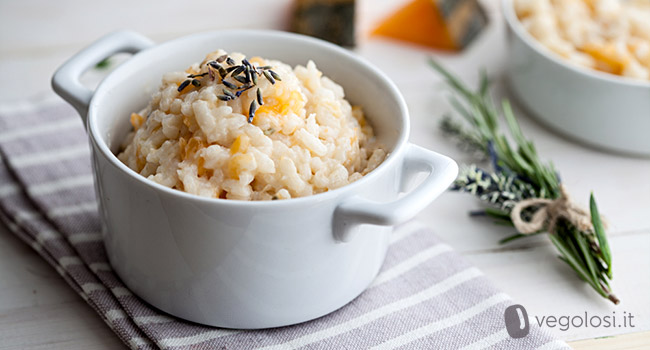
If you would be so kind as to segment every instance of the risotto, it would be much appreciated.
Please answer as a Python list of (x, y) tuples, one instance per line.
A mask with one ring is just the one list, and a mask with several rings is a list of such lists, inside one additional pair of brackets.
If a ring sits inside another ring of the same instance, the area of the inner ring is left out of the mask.
[(609, 73), (640, 79), (650, 80), (650, 0), (514, 0), (515, 11), (522, 24), (535, 38), (552, 51), (573, 63)]
[(375, 139), (372, 128), (366, 121), (361, 107), (351, 105), (345, 98), (343, 88), (321, 73), (313, 62), (293, 68), (281, 62), (257, 57), (247, 59), (241, 54), (219, 50), (207, 55), (203, 62), (194, 64), (185, 71), (168, 73), (163, 76), (161, 86), (144, 109), (129, 116), (134, 130), (127, 137), (118, 158), (129, 167), (150, 180), (165, 186), (200, 196), (244, 200), (268, 200), (301, 197), (336, 189), (359, 179), (377, 167), (386, 158), (386, 152)]

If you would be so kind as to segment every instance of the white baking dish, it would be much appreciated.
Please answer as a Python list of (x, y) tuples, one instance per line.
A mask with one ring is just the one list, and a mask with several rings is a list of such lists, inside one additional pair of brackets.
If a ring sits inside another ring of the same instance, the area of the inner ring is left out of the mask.
[[(92, 158), (105, 244), (112, 265), (128, 287), (139, 296), (161, 310), (195, 322), (228, 328), (263, 328), (294, 324), (322, 316), (344, 305), (361, 293), (373, 281), (383, 261), (393, 225), (410, 219), (447, 188), (457, 175), (457, 166), (451, 159), (408, 143), (409, 123), (407, 107), (395, 85), (373, 66), (344, 49), (309, 37), (274, 31), (234, 31), (204, 32), (154, 46), (147, 38), (131, 32), (118, 32), (102, 38), (66, 62), (53, 77), (54, 89), (76, 108), (85, 120), (92, 148)], [(391, 153), (383, 164), (362, 179), (333, 191), (296, 199), (257, 202), (204, 198), (168, 188), (148, 180), (121, 163), (114, 154), (130, 127), (128, 115), (144, 106), (165, 72), (181, 70), (217, 48), (281, 60), (292, 65), (314, 60), (325, 74), (343, 86), (349, 100), (363, 107), (378, 137)], [(110, 73), (94, 92), (82, 86), (78, 79), (82, 72), (114, 52), (134, 52), (134, 56)], [(428, 172), (426, 178), (413, 190), (398, 198), (400, 191), (417, 172)]]
[(527, 32), (518, 19), (515, 13), (512, 0), (502, 0), (502, 7), (508, 30), (508, 80), (512, 92), (523, 105), (532, 112), (532, 116), (560, 133), (578, 141), (601, 149), (635, 155), (650, 156), (650, 82), (622, 77), (589, 69), (566, 62), (560, 57), (546, 48)]

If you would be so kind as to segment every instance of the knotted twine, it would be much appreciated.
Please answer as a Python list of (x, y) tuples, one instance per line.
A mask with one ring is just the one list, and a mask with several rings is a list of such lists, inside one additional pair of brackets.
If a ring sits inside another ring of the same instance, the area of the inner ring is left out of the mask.
[[(510, 216), (513, 223), (518, 232), (522, 234), (530, 234), (541, 231), (544, 229), (550, 233), (554, 232), (558, 219), (563, 218), (572, 224), (581, 231), (593, 230), (590, 214), (586, 211), (571, 201), (564, 185), (560, 185), (561, 196), (556, 199), (538, 198), (533, 198), (520, 201), (512, 208)], [(525, 221), (521, 216), (521, 212), (525, 209), (539, 207), (533, 215), (530, 221)]]

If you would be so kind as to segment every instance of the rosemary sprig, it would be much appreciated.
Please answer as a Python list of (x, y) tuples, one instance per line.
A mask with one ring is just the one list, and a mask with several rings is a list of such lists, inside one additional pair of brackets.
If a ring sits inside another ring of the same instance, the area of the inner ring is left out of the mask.
[[(479, 88), (473, 91), (436, 61), (431, 58), (430, 65), (442, 75), (455, 93), (450, 101), (455, 111), (465, 119), (471, 128), (465, 128), (460, 124), (448, 118), (443, 119), (441, 126), (443, 132), (461, 141), (467, 150), (481, 153), (491, 161), (493, 172), (487, 172), (474, 166), (464, 167), (451, 190), (469, 192), (490, 205), (479, 214), (493, 217), (496, 222), (514, 226), (510, 213), (515, 204), (523, 200), (534, 198), (556, 200), (562, 195), (561, 182), (558, 174), (552, 164), (542, 162), (532, 142), (525, 138), (517, 122), (509, 102), (505, 98), (502, 102), (500, 110), (496, 108), (489, 94), (489, 81), (486, 74), (482, 72)], [(581, 230), (564, 217), (559, 217), (548, 236), (559, 252), (559, 258), (570, 266), (580, 277), (602, 296), (617, 304), (620, 300), (611, 292), (609, 281), (612, 277), (612, 259), (604, 228), (593, 194), (590, 199), (590, 215), (593, 228)], [(504, 243), (532, 235), (517, 233), (504, 239), (499, 243)], [(522, 213), (522, 218), (527, 221), (538, 208), (527, 208)], [(513, 142), (502, 132), (499, 123), (501, 119), (505, 121), (509, 135)]]

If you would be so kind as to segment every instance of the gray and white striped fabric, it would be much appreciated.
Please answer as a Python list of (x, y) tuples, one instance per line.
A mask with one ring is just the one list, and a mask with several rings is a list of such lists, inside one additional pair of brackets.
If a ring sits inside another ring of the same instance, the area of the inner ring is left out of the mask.
[(319, 319), (298, 325), (274, 329), (249, 331), (228, 330), (198, 325), (172, 317), (148, 305), (130, 292), (113, 272), (108, 262), (100, 235), (87, 138), (78, 115), (60, 100), (40, 103), (25, 103), (14, 107), (0, 106), (0, 219), (18, 236), (38, 252), (98, 314), (115, 333), (132, 349), (363, 349), (505, 348), (520, 349), (541, 348), (546, 349), (565, 348), (565, 344), (534, 328), (528, 336), (518, 339), (510, 338), (505, 328), (503, 317), (504, 309), (513, 303), (508, 296), (496, 289), (480, 272), (434, 236), (430, 230), (413, 223), (398, 228), (393, 235), (390, 249), (382, 270), (373, 285), (359, 297), (343, 308)]

